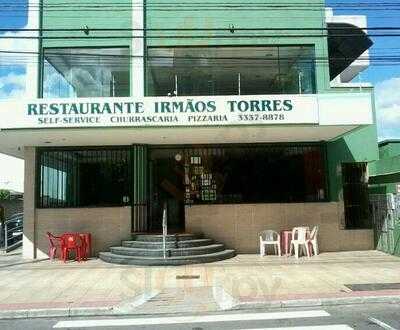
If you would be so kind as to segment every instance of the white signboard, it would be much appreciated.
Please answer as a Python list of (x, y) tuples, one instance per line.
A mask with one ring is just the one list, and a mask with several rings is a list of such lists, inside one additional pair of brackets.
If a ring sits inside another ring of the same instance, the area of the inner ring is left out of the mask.
[(141, 99), (131, 98), (86, 98), (64, 99), (40, 99), (17, 101), (0, 102), (0, 129), (31, 128), (99, 127), (119, 126), (124, 127), (184, 126), (258, 125), (289, 124), (318, 124), (318, 104), (316, 95), (260, 95), (251, 96), (183, 97), (145, 97)]

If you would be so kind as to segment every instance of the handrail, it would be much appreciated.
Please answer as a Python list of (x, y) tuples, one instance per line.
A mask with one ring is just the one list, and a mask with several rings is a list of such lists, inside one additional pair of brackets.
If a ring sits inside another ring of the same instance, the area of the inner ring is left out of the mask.
[(163, 232), (163, 258), (165, 259), (167, 258), (166, 245), (166, 239), (168, 230), (167, 226), (167, 204), (165, 201), (163, 208), (162, 226)]
[(23, 213), (18, 213), (14, 214), (9, 218), (5, 220), (5, 224), (7, 223), (23, 221)]
[(22, 241), (23, 231), (23, 213), (18, 213), (13, 215), (4, 222), (4, 227), (2, 232), (4, 243), (4, 250), (7, 251), (11, 250), (16, 247), (20, 245)]

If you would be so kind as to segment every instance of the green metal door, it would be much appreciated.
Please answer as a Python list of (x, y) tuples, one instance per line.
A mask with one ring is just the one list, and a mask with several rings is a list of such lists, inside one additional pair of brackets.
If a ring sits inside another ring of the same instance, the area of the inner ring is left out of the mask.
[(148, 147), (145, 145), (132, 145), (132, 178), (133, 182), (132, 197), (132, 232), (147, 232), (148, 228), (148, 187), (149, 183), (148, 172)]

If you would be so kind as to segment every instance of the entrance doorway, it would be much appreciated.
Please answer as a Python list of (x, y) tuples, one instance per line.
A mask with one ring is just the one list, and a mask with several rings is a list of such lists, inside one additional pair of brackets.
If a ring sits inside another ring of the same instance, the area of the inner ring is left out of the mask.
[(342, 166), (343, 190), (343, 196), (345, 212), (345, 229), (371, 229), (372, 227), (369, 213), (368, 188), (368, 184), (367, 163), (363, 162), (357, 163), (343, 163)]
[(150, 186), (150, 196), (151, 200), (150, 207), (150, 231), (154, 232), (158, 232), (162, 230), (162, 217), (164, 204), (167, 208), (168, 233), (177, 233), (184, 232), (185, 228), (184, 189), (184, 170), (183, 165), (180, 160), (175, 159), (175, 155), (169, 149), (155, 149), (151, 151), (150, 164), (151, 179)]

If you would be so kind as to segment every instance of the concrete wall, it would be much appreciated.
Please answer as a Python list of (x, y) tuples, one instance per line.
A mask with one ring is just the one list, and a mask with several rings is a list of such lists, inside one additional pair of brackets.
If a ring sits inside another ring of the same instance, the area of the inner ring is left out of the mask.
[(46, 236), (46, 232), (50, 232), (56, 235), (66, 232), (90, 232), (92, 235), (92, 250), (95, 256), (99, 251), (107, 251), (110, 246), (116, 245), (120, 245), (121, 240), (129, 239), (131, 231), (131, 207), (84, 208), (48, 209), (35, 209), (35, 174), (36, 150), (32, 147), (26, 147), (24, 151), (25, 160), (24, 217), (23, 257), (31, 259), (46, 257), (48, 250), (48, 242)]
[(35, 245), (36, 245), (37, 238), (34, 230), (36, 221), (35, 212), (35, 175), (36, 153), (36, 149), (33, 147), (24, 147), (24, 158), (25, 162), (24, 171), (24, 215), (23, 238), (23, 257), (26, 258), (32, 259), (37, 257)]
[(131, 230), (131, 207), (108, 207), (106, 208), (84, 208), (62, 209), (36, 209), (36, 226), (38, 254), (47, 254), (48, 246), (48, 241), (46, 235), (48, 231), (56, 235), (59, 235), (65, 232), (88, 232), (92, 234), (92, 253), (95, 255), (102, 251), (108, 251), (110, 246), (120, 246), (122, 240), (126, 240), (130, 238)]
[[(330, 201), (337, 202), (343, 201), (342, 163), (351, 162), (370, 162), (379, 159), (378, 141), (376, 124), (375, 103), (373, 89), (367, 88), (369, 89), (363, 89), (362, 93), (367, 93), (371, 95), (373, 108), (374, 124), (358, 128), (346, 134), (328, 142), (327, 143), (327, 153), (329, 192)], [(355, 92), (350, 88), (333, 88), (332, 92), (344, 93), (346, 92)]]
[(236, 249), (238, 253), (258, 253), (259, 249), (258, 233), (264, 230), (270, 229), (278, 231), (285, 229), (291, 229), (296, 226), (305, 225), (310, 226), (319, 225), (320, 229), (319, 236), (319, 243), (321, 252), (336, 251), (365, 250), (374, 249), (374, 241), (373, 230), (342, 230), (341, 225), (344, 214), (343, 203), (308, 203), (306, 204), (258, 204), (236, 205), (202, 205), (186, 207), (186, 232), (201, 233), (222, 243), (226, 244), (227, 247)]

